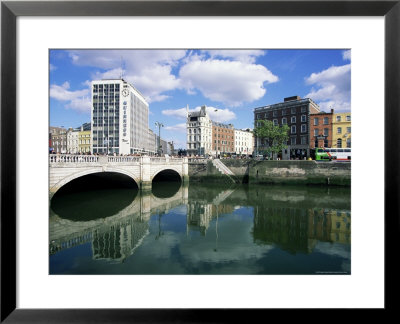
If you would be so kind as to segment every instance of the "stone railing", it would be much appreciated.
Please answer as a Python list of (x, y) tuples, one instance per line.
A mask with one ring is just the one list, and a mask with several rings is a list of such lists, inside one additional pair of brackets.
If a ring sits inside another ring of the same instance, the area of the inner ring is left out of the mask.
[(145, 162), (146, 160), (153, 164), (167, 164), (172, 162), (185, 163), (184, 158), (176, 157), (159, 157), (137, 156), (113, 156), (91, 155), (81, 155), (59, 154), (49, 154), (49, 163), (53, 164), (80, 163), (98, 163), (102, 164), (107, 163), (138, 163)]
[(93, 155), (78, 155), (58, 154), (50, 154), (49, 156), (49, 160), (50, 164), (57, 163), (95, 163), (99, 161), (99, 156)]
[(211, 160), (207, 158), (195, 157), (188, 157), (188, 162), (191, 163), (201, 163), (206, 164), (208, 160)]
[(118, 163), (119, 162), (139, 162), (141, 161), (141, 157), (135, 156), (108, 156), (108, 162)]

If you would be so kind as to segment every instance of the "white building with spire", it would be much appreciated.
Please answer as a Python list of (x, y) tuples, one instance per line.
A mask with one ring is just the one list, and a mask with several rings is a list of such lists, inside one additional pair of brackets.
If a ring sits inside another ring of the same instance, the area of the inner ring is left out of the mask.
[(212, 147), (212, 122), (206, 110), (206, 106), (202, 106), (200, 110), (190, 113), (187, 105), (187, 120), (186, 124), (187, 134), (187, 154), (190, 155), (206, 156), (211, 155)]

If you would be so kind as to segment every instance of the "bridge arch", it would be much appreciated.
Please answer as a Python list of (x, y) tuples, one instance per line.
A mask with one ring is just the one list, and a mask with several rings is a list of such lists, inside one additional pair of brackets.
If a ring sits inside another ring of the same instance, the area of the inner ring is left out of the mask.
[(74, 180), (88, 175), (100, 173), (117, 173), (125, 175), (132, 179), (136, 184), (139, 188), (140, 182), (138, 178), (138, 177), (131, 173), (123, 169), (115, 168), (106, 168), (108, 169), (100, 168), (91, 168), (83, 171), (77, 172), (76, 172), (65, 177), (52, 186), (50, 188), (50, 198), (54, 196), (54, 194), (67, 184)]
[(168, 180), (168, 178), (171, 178), (171, 180), (176, 180), (178, 177), (181, 183), (183, 180), (183, 178), (181, 172), (180, 172), (173, 167), (169, 167), (167, 168), (160, 169), (155, 171), (151, 178), (152, 181), (159, 179), (166, 180)]

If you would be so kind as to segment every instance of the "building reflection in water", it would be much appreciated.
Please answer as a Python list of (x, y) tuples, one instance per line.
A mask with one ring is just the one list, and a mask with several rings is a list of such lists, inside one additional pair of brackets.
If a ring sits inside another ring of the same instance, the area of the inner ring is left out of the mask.
[(301, 252), (306, 253), (310, 253), (318, 242), (326, 242), (347, 244), (351, 243), (351, 215), (349, 210), (322, 209), (324, 208), (309, 209), (287, 208), (282, 207), (280, 208), (256, 208), (255, 212), (253, 237), (256, 243), (277, 245), (282, 249), (292, 253), (296, 253)]
[(63, 218), (51, 211), (50, 224), (50, 254), (86, 243), (91, 243), (93, 259), (115, 262), (122, 262), (134, 253), (149, 233), (149, 221), (151, 215), (158, 215), (158, 233), (153, 233), (156, 239), (162, 236), (162, 215), (167, 214), (170, 209), (183, 205), (187, 207), (186, 222), (186, 236), (193, 232), (198, 232), (205, 237), (212, 221), (215, 220), (215, 245), (214, 252), (218, 251), (218, 240), (222, 239), (218, 232), (218, 221), (233, 214), (236, 206), (251, 207), (253, 211), (253, 227), (250, 234), (255, 244), (275, 246), (292, 254), (301, 253), (311, 253), (319, 241), (351, 245), (351, 217), (349, 200), (343, 201), (328, 192), (324, 193), (310, 189), (304, 190), (284, 188), (281, 193), (275, 188), (272, 195), (266, 189), (262, 192), (242, 187), (228, 188), (214, 188), (197, 186), (191, 189), (187, 186), (182, 186), (170, 195), (164, 194), (138, 194), (129, 206), (111, 216), (88, 221), (76, 221)]

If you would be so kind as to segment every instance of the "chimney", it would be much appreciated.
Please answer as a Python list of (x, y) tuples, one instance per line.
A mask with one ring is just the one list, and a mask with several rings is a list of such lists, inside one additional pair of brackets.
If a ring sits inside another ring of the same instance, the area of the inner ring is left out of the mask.
[(300, 98), (302, 97), (295, 95), (297, 96), (293, 96), (284, 98), (284, 102), (298, 100), (302, 99)]
[(331, 114), (334, 114), (334, 109), (331, 109)]

